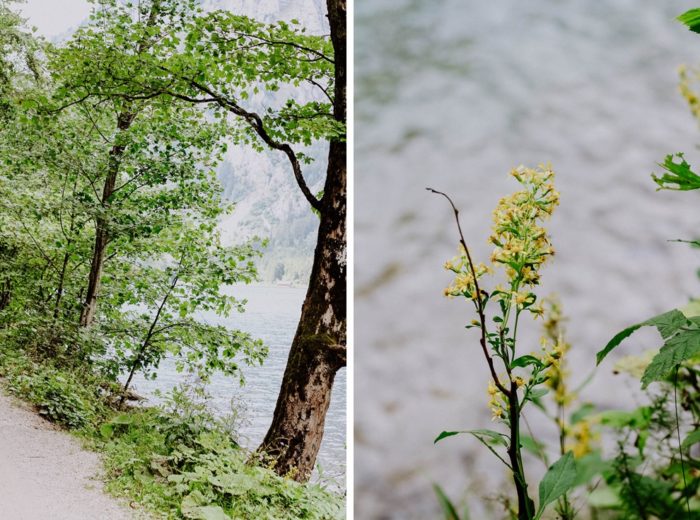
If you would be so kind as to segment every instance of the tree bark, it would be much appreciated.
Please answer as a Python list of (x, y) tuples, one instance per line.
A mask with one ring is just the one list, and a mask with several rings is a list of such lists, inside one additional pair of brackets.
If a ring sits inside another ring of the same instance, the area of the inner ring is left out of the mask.
[(110, 240), (110, 235), (108, 227), (110, 199), (115, 190), (122, 158), (126, 146), (120, 142), (121, 134), (128, 130), (135, 117), (129, 110), (124, 110), (118, 115), (116, 140), (111, 150), (108, 163), (108, 169), (103, 188), (103, 192), (100, 203), (101, 207), (96, 217), (96, 231), (87, 289), (80, 318), (80, 326), (89, 327), (94, 320), (97, 309), (97, 302), (105, 259), (107, 246)]
[[(329, 161), (320, 212), (320, 223), (311, 276), (300, 319), (291, 347), (272, 423), (258, 451), (275, 461), (275, 471), (299, 481), (307, 481), (313, 470), (324, 432), (325, 417), (329, 406), (335, 374), (346, 362), (346, 186), (347, 172), (345, 139), (337, 139), (330, 142)], [(327, 0), (332, 42), (335, 50), (335, 86), (334, 115), (337, 120), (346, 122), (346, 5), (345, 0)]]

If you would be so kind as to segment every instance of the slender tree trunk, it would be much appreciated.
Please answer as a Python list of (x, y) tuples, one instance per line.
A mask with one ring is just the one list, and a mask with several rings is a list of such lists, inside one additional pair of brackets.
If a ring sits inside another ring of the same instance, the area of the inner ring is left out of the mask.
[[(97, 309), (97, 303), (107, 247), (111, 238), (108, 227), (110, 198), (114, 193), (125, 145), (121, 143), (121, 137), (130, 127), (136, 115), (128, 106), (120, 111), (117, 121), (117, 133), (114, 145), (110, 151), (107, 176), (105, 180), (101, 202), (102, 207), (96, 219), (96, 234), (86, 296), (81, 313), (80, 322), (81, 327), (89, 327), (94, 320)], [(160, 0), (153, 0), (150, 6), (146, 27), (153, 27), (160, 12)], [(138, 45), (139, 55), (149, 47), (149, 37), (145, 35)]]
[(155, 333), (155, 329), (159, 321), (163, 310), (169, 298), (176, 286), (179, 280), (179, 270), (184, 259), (184, 253), (178, 264), (178, 272), (174, 277), (164, 297), (159, 306), (146, 335), (134, 359), (127, 379), (124, 385), (118, 407), (122, 408), (130, 385), (137, 369), (141, 366), (144, 354), (150, 345)]
[(116, 142), (110, 151), (107, 174), (105, 179), (99, 212), (96, 218), (96, 231), (87, 289), (80, 318), (80, 326), (89, 327), (94, 320), (97, 309), (97, 302), (104, 265), (107, 246), (110, 240), (109, 230), (108, 228), (110, 199), (114, 192), (125, 147), (121, 142), (121, 136), (131, 125), (135, 115), (125, 109), (118, 117)]
[(2, 287), (0, 290), (0, 311), (4, 310), (9, 304), (11, 300), (12, 288), (11, 280), (8, 278), (2, 283)]
[[(311, 276), (300, 319), (291, 347), (271, 426), (258, 451), (275, 460), (275, 471), (299, 481), (307, 481), (313, 470), (324, 432), (325, 417), (329, 406), (335, 374), (346, 363), (346, 184), (347, 172), (345, 139), (330, 142), (329, 160), (321, 211), (320, 223)], [(336, 77), (334, 113), (337, 120), (344, 122), (346, 117), (346, 9), (344, 0), (327, 0), (328, 12), (335, 55)]]

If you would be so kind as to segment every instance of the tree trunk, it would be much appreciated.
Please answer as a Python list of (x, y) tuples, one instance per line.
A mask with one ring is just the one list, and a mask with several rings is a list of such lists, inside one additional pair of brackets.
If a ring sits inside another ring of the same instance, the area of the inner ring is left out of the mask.
[[(320, 223), (311, 276), (300, 319), (291, 347), (271, 426), (258, 451), (275, 461), (274, 470), (281, 475), (286, 475), (299, 481), (307, 481), (312, 473), (323, 436), (326, 413), (329, 407), (335, 374), (346, 363), (346, 184), (347, 172), (345, 139), (330, 142), (329, 160), (321, 211)], [(335, 95), (334, 112), (336, 119), (344, 122), (346, 117), (346, 9), (344, 0), (327, 0), (333, 46), (335, 50)]]
[(11, 299), (12, 291), (12, 286), (11, 281), (8, 277), (2, 284), (2, 288), (0, 290), (0, 311), (1, 311), (8, 307)]
[(96, 232), (87, 290), (80, 318), (80, 326), (89, 327), (94, 320), (97, 309), (97, 302), (105, 259), (107, 246), (110, 239), (108, 225), (110, 199), (115, 190), (122, 156), (126, 146), (120, 143), (121, 134), (129, 129), (135, 115), (124, 109), (118, 117), (116, 141), (110, 152), (107, 175), (105, 179), (99, 212), (96, 217)]

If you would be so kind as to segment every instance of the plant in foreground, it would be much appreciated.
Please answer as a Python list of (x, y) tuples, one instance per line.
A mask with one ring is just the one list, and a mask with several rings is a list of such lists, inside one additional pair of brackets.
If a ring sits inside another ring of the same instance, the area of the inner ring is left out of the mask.
[[(490, 374), (488, 390), (493, 420), (503, 425), (507, 433), (486, 429), (463, 432), (442, 432), (434, 442), (459, 433), (468, 433), (474, 436), (502, 461), (511, 472), (517, 496), (517, 519), (522, 520), (540, 519), (547, 506), (562, 497), (574, 484), (576, 474), (573, 453), (567, 452), (551, 466), (539, 485), (539, 503), (537, 507), (530, 497), (522, 459), (521, 423), (523, 410), (528, 403), (535, 401), (547, 392), (547, 381), (558, 373), (563, 350), (560, 344), (544, 345), (540, 353), (521, 354), (517, 348), (518, 328), (522, 317), (529, 315), (536, 318), (544, 312), (533, 289), (539, 284), (541, 267), (554, 253), (548, 234), (541, 224), (548, 219), (559, 202), (559, 195), (553, 186), (554, 171), (544, 166), (534, 169), (521, 166), (512, 170), (511, 175), (522, 185), (520, 190), (500, 200), (493, 214), (494, 226), (489, 241), (495, 247), (490, 259), (490, 265), (474, 262), (461, 229), (458, 210), (447, 194), (428, 188), (432, 192), (445, 197), (453, 209), (459, 233), (459, 255), (444, 265), (455, 275), (454, 281), (445, 289), (445, 296), (464, 298), (472, 303), (477, 317), (466, 328), (478, 328), (480, 346)], [(483, 279), (485, 275), (493, 273), (494, 268), (503, 268), (506, 282), (487, 289)]]

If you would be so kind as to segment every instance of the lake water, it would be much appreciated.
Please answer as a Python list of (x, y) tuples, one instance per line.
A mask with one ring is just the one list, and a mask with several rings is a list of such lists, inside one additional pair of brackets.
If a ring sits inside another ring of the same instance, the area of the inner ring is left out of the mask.
[[(558, 255), (544, 270), (540, 295), (557, 291), (570, 318), (568, 326), (576, 378), (583, 378), (594, 368), (594, 354), (621, 328), (681, 304), (700, 291), (696, 270), (700, 264), (698, 252), (667, 239), (696, 237), (700, 228), (700, 194), (656, 192), (649, 176), (667, 152), (685, 151), (691, 164), (700, 165), (700, 131), (677, 91), (677, 66), (700, 62), (700, 36), (686, 30), (672, 19), (695, 4), (691, 1), (623, 0), (506, 0), (491, 2), (471, 0), (357, 0), (355, 27), (355, 260), (355, 361), (355, 464), (356, 516), (363, 519), (423, 519), (439, 517), (431, 482), (440, 482), (453, 498), (493, 495), (506, 474), (476, 442), (457, 437), (432, 446), (439, 431), (492, 427), (487, 406), (486, 379), (477, 341), (462, 328), (472, 317), (467, 303), (441, 298), (450, 277), (440, 266), (457, 251), (454, 224), (445, 201), (425, 192), (426, 185), (449, 192), (462, 210), (464, 230), (478, 258), (488, 258), (489, 215), (499, 198), (517, 187), (507, 174), (512, 166), (552, 161), (562, 202), (549, 226)], [(583, 396), (606, 407), (631, 406), (639, 383), (610, 375), (612, 358)], [(625, 347), (627, 354), (660, 345), (654, 332), (637, 336)], [(529, 330), (533, 343), (524, 350), (537, 349), (538, 325)], [(474, 518), (500, 518), (495, 514), (476, 511)]]
[[(244, 314), (233, 313), (227, 320), (207, 315), (208, 320), (237, 329), (244, 330), (263, 340), (270, 349), (268, 357), (262, 367), (244, 367), (246, 383), (241, 389), (237, 379), (215, 375), (207, 388), (212, 397), (211, 406), (222, 415), (230, 411), (231, 399), (240, 404), (244, 416), (241, 430), (242, 442), (245, 446), (254, 449), (262, 441), (271, 421), (289, 350), (299, 318), (306, 288), (265, 285), (233, 286), (230, 290), (237, 298), (249, 300)], [(332, 480), (333, 486), (344, 487), (346, 448), (346, 370), (341, 368), (336, 377), (331, 403), (326, 420), (324, 437), (317, 462), (321, 466), (323, 475)], [(155, 399), (152, 393), (156, 390), (166, 391), (186, 380), (186, 376), (177, 372), (173, 363), (167, 360), (162, 363), (156, 380), (136, 379), (135, 386), (137, 392)]]

